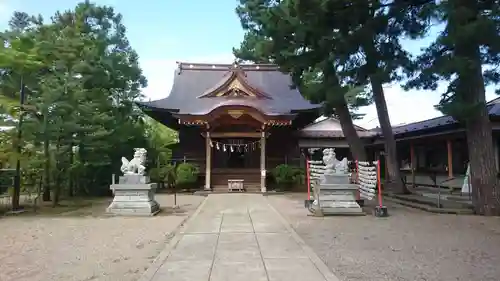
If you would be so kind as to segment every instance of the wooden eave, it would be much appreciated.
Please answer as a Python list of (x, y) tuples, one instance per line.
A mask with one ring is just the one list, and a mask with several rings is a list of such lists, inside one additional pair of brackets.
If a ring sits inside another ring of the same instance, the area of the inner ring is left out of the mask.
[[(178, 123), (183, 125), (194, 126), (209, 126), (214, 122), (216, 122), (221, 115), (214, 116), (209, 114), (210, 115), (189, 115), (175, 114), (174, 116), (178, 119)], [(250, 114), (246, 112), (240, 115), (244, 114), (249, 115), (260, 123), (265, 126), (279, 127), (284, 126), (288, 126), (292, 125), (292, 121), (295, 116), (290, 115), (276, 116), (268, 116), (264, 115), (260, 118), (256, 117), (255, 114)], [(240, 117), (232, 117), (236, 120)], [(230, 109), (227, 114), (231, 115)]]
[(201, 95), (197, 98), (223, 97), (227, 96), (235, 98), (238, 97), (247, 97), (260, 98), (271, 99), (270, 96), (259, 89), (250, 85), (245, 77), (245, 73), (240, 69), (232, 69), (229, 76), (225, 77), (214, 86), (206, 91)]

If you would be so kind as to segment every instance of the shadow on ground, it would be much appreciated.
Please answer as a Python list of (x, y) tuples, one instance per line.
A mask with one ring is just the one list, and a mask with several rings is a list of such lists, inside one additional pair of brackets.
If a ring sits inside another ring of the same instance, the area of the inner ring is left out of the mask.
[(329, 217), (319, 218), (307, 216), (308, 211), (304, 207), (305, 194), (292, 194), (285, 196), (276, 196), (268, 197), (271, 203), (290, 223), (304, 240), (336, 274), (342, 280), (370, 281), (387, 280), (428, 280), (439, 281), (468, 280), (495, 281), (500, 280), (500, 227), (500, 218), (465, 215), (450, 215), (429, 213), (395, 204), (387, 203), (390, 216), (386, 218), (377, 218), (370, 214), (375, 204), (371, 202), (364, 208), (370, 215), (358, 217)]
[[(22, 198), (22, 212), (16, 212), (12, 214), (10, 204), (0, 204), (0, 216), (8, 217), (17, 216), (28, 217), (32, 216), (55, 217), (115, 217), (116, 215), (106, 213), (106, 209), (112, 201), (111, 197), (76, 197), (62, 200), (57, 206), (53, 207), (51, 202), (39, 202), (35, 205), (33, 198)], [(193, 208), (193, 204), (181, 202), (184, 195), (177, 195), (178, 201), (176, 206), (174, 206), (174, 194), (157, 194), (156, 199), (160, 205), (160, 211), (156, 216), (185, 216), (188, 210)]]

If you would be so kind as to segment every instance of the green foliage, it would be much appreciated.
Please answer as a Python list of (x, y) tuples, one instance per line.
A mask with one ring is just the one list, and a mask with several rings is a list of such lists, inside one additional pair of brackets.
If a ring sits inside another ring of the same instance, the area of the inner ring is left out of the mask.
[(263, 0), (242, 0), (237, 10), (243, 27), (247, 32), (240, 48), (234, 51), (236, 56), (244, 60), (260, 61), (266, 59), (279, 65), (284, 70), (291, 73), (294, 81), (310, 99), (317, 102), (322, 100), (326, 115), (332, 114), (334, 109), (341, 119), (344, 133), (349, 140), (353, 153), (362, 156), (361, 144), (349, 119), (346, 102), (348, 96), (350, 102), (355, 104), (350, 109), (369, 103), (372, 99), (369, 93), (362, 91), (361, 99), (356, 99), (359, 88), (369, 84), (386, 144), (388, 159), (391, 163), (389, 172), (399, 192), (405, 192), (405, 187), (396, 180), (400, 178), (395, 143), (384, 94), (383, 84), (403, 79), (402, 69), (409, 69), (412, 65), (409, 54), (402, 48), (400, 41), (403, 36), (417, 37), (423, 34), (427, 26), (420, 16), (427, 11), (420, 1), (410, 1), (400, 0), (386, 1), (290, 0), (279, 1)]
[(412, 80), (405, 85), (407, 89), (412, 88), (422, 89), (435, 91), (438, 87), (438, 83), (442, 81), (447, 83), (446, 89), (441, 95), (441, 99), (436, 108), (446, 114), (451, 115), (457, 119), (463, 121), (476, 114), (485, 107), (484, 98), (473, 100), (473, 90), (481, 90), (484, 97), (484, 89), (485, 85), (500, 83), (500, 72), (498, 67), (500, 63), (500, 23), (499, 19), (500, 13), (500, 1), (463, 1), (453, 0), (426, 4), (431, 12), (419, 15), (425, 20), (444, 25), (444, 30), (438, 33), (436, 39), (422, 53), (415, 61)]
[(486, 103), (485, 87), (489, 84), (498, 84), (500, 80), (500, 19), (500, 1), (477, 1), (451, 0), (447, 1), (429, 1), (427, 13), (420, 14), (420, 20), (440, 24), (445, 28), (437, 34), (435, 39), (418, 57), (409, 72), (413, 75), (405, 87), (429, 90), (436, 90), (443, 81), (447, 87), (441, 95), (440, 103), (435, 107), (442, 112), (453, 117), (464, 125), (468, 144), (468, 150), (472, 188), (472, 200), (476, 213), (488, 215), (500, 215), (500, 185), (495, 167), (495, 152), (489, 114)]
[(149, 142), (149, 146), (154, 148), (152, 152), (150, 152), (148, 156), (151, 162), (148, 164), (153, 165), (153, 161), (156, 162), (156, 166), (160, 165), (161, 166), (167, 165), (172, 156), (172, 152), (169, 146), (178, 142), (178, 137), (177, 132), (161, 124), (153, 119), (149, 117), (145, 117), (146, 136)]
[(15, 174), (15, 170), (9, 169), (0, 169), (0, 194), (2, 194), (7, 191), (8, 188), (12, 187), (13, 181)]
[[(55, 13), (49, 21), (21, 12), (15, 12), (9, 24), (9, 29), (1, 33), (0, 60), (0, 113), (15, 119), (19, 117), (19, 89), (22, 81), (26, 88), (26, 101), (22, 111), (24, 115), (22, 147), (22, 156), (13, 152), (12, 136), (0, 144), (2, 165), (12, 166), (18, 157), (21, 161), (24, 186), (29, 186), (42, 177), (44, 184), (44, 197), (52, 192), (56, 203), (62, 190), (72, 194), (103, 194), (108, 192), (111, 174), (119, 172), (121, 156), (131, 156), (135, 147), (145, 147), (153, 157), (148, 157), (154, 161), (147, 166), (154, 166), (159, 154), (162, 162), (166, 163), (170, 154), (164, 145), (170, 142), (164, 137), (150, 137), (160, 130), (161, 125), (151, 125), (140, 110), (134, 105), (134, 101), (142, 98), (141, 90), (147, 83), (138, 62), (138, 55), (131, 47), (125, 34), (126, 30), (122, 22), (122, 16), (109, 7), (101, 6), (85, 1), (70, 10)], [(0, 137), (7, 138), (1, 132)]]
[(175, 183), (177, 187), (189, 186), (195, 184), (198, 180), (199, 170), (198, 166), (195, 165), (190, 163), (182, 163), (177, 165)]
[(149, 175), (151, 179), (153, 182), (162, 183), (166, 184), (167, 186), (171, 186), (175, 184), (176, 180), (176, 165), (169, 164), (159, 167), (153, 168), (149, 170)]
[(282, 70), (291, 74), (294, 82), (304, 96), (313, 102), (323, 104), (323, 114), (329, 116), (336, 113), (334, 109), (347, 101), (353, 118), (363, 117), (354, 113), (360, 107), (368, 105), (372, 102), (370, 92), (364, 91), (364, 87), (357, 87), (361, 84), (343, 84), (337, 72), (338, 64), (335, 58), (335, 50), (331, 45), (319, 46), (314, 40), (323, 40), (327, 35), (320, 33), (322, 29), (317, 22), (309, 22), (305, 19), (300, 18), (300, 11), (296, 10), (299, 1), (277, 1), (243, 0), (237, 10), (243, 27), (246, 31), (245, 37), (239, 48), (232, 50), (236, 57), (243, 61), (250, 61), (258, 63), (274, 63), (279, 65)]
[(16, 116), (17, 113), (19, 109), (19, 102), (12, 98), (0, 94), (0, 119), (2, 114), (5, 114), (11, 116)]
[(285, 164), (281, 164), (277, 166), (272, 170), (272, 174), (277, 184), (289, 187), (294, 184), (299, 183), (300, 183), (303, 178), (305, 174), (304, 170), (290, 165)]

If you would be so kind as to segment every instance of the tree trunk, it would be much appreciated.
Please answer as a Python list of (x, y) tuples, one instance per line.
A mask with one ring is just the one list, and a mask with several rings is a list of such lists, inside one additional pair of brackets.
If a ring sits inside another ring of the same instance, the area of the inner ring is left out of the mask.
[(404, 193), (408, 193), (408, 189), (403, 184), (401, 179), (399, 165), (398, 161), (396, 144), (390, 121), (382, 83), (375, 75), (371, 75), (370, 80), (374, 100), (380, 125), (385, 143), (386, 152), (385, 152), (387, 161), (386, 162), (388, 174), (386, 177), (386, 184), (389, 185), (393, 192), (404, 194)]
[[(468, 67), (459, 72), (458, 79), (458, 88), (456, 100), (466, 106), (478, 106), (471, 113), (465, 116), (465, 123), (470, 165), (470, 174), (472, 189), (472, 195), (474, 208), (476, 213), (489, 216), (494, 215), (500, 215), (500, 200), (498, 190), (500, 186), (497, 176), (497, 170), (495, 160), (495, 153), (493, 142), (492, 129), (486, 104), (485, 89), (484, 81), (482, 73), (482, 66), (479, 43), (459, 41), (461, 42), (456, 42), (455, 55), (463, 60), (467, 60)], [(452, 25), (459, 28), (468, 26), (477, 21), (479, 12), (476, 1), (461, 0), (452, 2), (454, 9), (466, 9), (476, 13), (461, 14), (452, 18), (448, 21), (448, 25)]]
[[(90, 181), (91, 176), (88, 172), (90, 168), (84, 165), (80, 165), (78, 170), (77, 185), (76, 195), (89, 195), (90, 193), (89, 186), (91, 186)], [(87, 141), (83, 133), (77, 133), (78, 144), (79, 148), (77, 154), (77, 158), (80, 163), (86, 163), (90, 160), (87, 159), (87, 149), (86, 145)]]
[[(466, 133), (470, 166), (470, 174), (472, 189), (473, 206), (476, 213), (489, 216), (494, 215), (500, 215), (500, 201), (498, 191), (499, 185), (495, 160), (495, 152), (493, 144), (492, 128), (486, 106), (484, 82), (480, 68), (475, 74), (470, 74), (469, 78), (462, 83), (468, 90), (463, 92), (463, 97), (466, 104), (477, 104), (479, 108), (471, 116), (467, 116), (465, 121)], [(471, 76), (475, 76), (475, 83), (469, 80)], [(477, 49), (478, 55), (480, 51)]]
[(50, 157), (49, 146), (50, 142), (48, 136), (46, 125), (47, 119), (48, 118), (46, 114), (44, 114), (44, 164), (43, 189), (43, 193), (42, 200), (46, 202), (50, 201), (51, 200), (50, 179)]
[(23, 121), (25, 113), (24, 111), (25, 95), (25, 86), (23, 76), (21, 76), (20, 97), (20, 105), (19, 120), (17, 128), (17, 135), (15, 143), (14, 141), (15, 146), (16, 158), (16, 172), (14, 180), (14, 184), (12, 198), (11, 202), (13, 211), (16, 211), (20, 209), (20, 200), (22, 180), (22, 175), (20, 159), (22, 152), (22, 133)]
[[(56, 170), (56, 175), (54, 183), (54, 193), (52, 203), (52, 207), (56, 207), (58, 205), (60, 198), (62, 179), (63, 170), (62, 163), (62, 155), (60, 155), (60, 151), (61, 143), (62, 138), (60, 136), (57, 140), (56, 147), (55, 155), (56, 155), (55, 159), (56, 163), (55, 162)], [(61, 132), (58, 133), (61, 134)]]
[(345, 97), (345, 93), (341, 85), (340, 80), (335, 68), (328, 66), (322, 69), (323, 76), (324, 74), (323, 86), (326, 91), (326, 95), (325, 100), (330, 101), (339, 119), (342, 130), (345, 137), (349, 144), (350, 149), (353, 156), (356, 160), (366, 161), (367, 157), (364, 145), (359, 137), (352, 121), (352, 117), (349, 111), (348, 105)]
[[(486, 107), (483, 107), (478, 115), (467, 119), (466, 124), (466, 130), (468, 149), (470, 164), (470, 173), (472, 189), (472, 195), (475, 212), (482, 215), (500, 215), (500, 202), (499, 195), (497, 191), (499, 186), (497, 175), (492, 137), (492, 131)], [(476, 90), (478, 93), (480, 90)]]
[(68, 176), (68, 195), (69, 197), (73, 197), (74, 195), (74, 178), (73, 167), (74, 160), (73, 143), (70, 143), (69, 154), (69, 167), (70, 165)]
[(353, 123), (352, 118), (350, 114), (346, 100), (344, 98), (338, 101), (334, 106), (335, 107), (335, 111), (339, 119), (343, 133), (345, 137), (349, 144), (350, 149), (355, 160), (363, 161), (367, 161), (367, 156), (364, 144), (359, 137)]

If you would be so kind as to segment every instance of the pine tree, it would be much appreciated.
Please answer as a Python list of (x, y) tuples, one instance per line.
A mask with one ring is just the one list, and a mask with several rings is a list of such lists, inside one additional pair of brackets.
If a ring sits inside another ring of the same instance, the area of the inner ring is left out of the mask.
[(473, 200), (475, 210), (478, 214), (491, 215), (500, 215), (500, 198), (493, 144), (492, 130), (485, 98), (485, 85), (500, 82), (500, 75), (498, 68), (500, 61), (500, 1), (447, 0), (428, 3), (429, 12), (421, 15), (424, 22), (445, 24), (445, 28), (416, 61), (417, 72), (413, 80), (406, 84), (408, 88), (436, 90), (440, 81), (448, 81), (448, 87), (442, 95), (441, 100), (437, 108), (465, 125), (470, 165)]
[[(25, 116), (25, 129), (29, 131), (25, 138), (26, 142), (33, 143), (43, 156), (44, 199), (53, 201), (55, 207), (58, 203), (63, 189), (67, 190), (67, 194), (101, 194), (108, 193), (111, 174), (119, 171), (121, 157), (133, 153), (133, 147), (151, 147), (146, 137), (148, 128), (144, 123), (142, 112), (134, 106), (134, 101), (141, 98), (141, 88), (147, 84), (138, 63), (138, 57), (125, 36), (126, 29), (122, 23), (122, 16), (109, 7), (99, 6), (86, 1), (77, 5), (74, 9), (63, 12), (56, 12), (48, 23), (39, 17), (33, 17), (21, 12), (16, 12), (12, 21), (15, 25), (1, 35), (10, 42), (15, 42), (21, 29), (29, 38), (33, 48), (20, 50), (19, 57), (35, 56), (41, 62), (36, 71), (32, 71), (25, 77), (27, 93)], [(13, 85), (19, 81), (20, 73), (13, 61), (1, 60), (0, 88), (3, 99), (16, 99), (18, 95)], [(12, 58), (13, 45), (6, 45), (0, 56)], [(25, 169), (34, 169), (34, 163), (27, 158)], [(79, 148), (75, 155), (73, 147)]]
[[(332, 114), (339, 118), (343, 132), (350, 145), (354, 157), (359, 160), (367, 159), (363, 143), (359, 137), (352, 121), (352, 117), (360, 117), (351, 113), (349, 109), (353, 109), (370, 104), (371, 98), (357, 88), (353, 91), (354, 86), (342, 82), (338, 73), (338, 61), (335, 56), (335, 46), (322, 45), (321, 42), (325, 36), (321, 26), (316, 22), (299, 13), (305, 12), (296, 10), (298, 1), (283, 1), (278, 3), (274, 1), (250, 0), (244, 0), (237, 9), (243, 28), (247, 31), (240, 47), (234, 50), (235, 55), (242, 60), (257, 62), (271, 62), (279, 65), (282, 70), (292, 74), (293, 80), (304, 96), (314, 102), (324, 103), (323, 113), (328, 116)], [(360, 95), (353, 99), (355, 93)], [(349, 97), (349, 102), (345, 97)]]
[[(14, 147), (13, 149), (16, 155), (16, 174), (14, 179), (14, 183), (12, 199), (12, 209), (17, 211), (20, 207), (21, 180), (21, 162), (23, 142), (22, 134), (24, 121), (26, 113), (25, 100), (26, 84), (42, 65), (35, 48), (35, 42), (33, 37), (34, 29), (32, 24), (37, 19), (28, 17), (26, 13), (18, 13), (16, 12), (9, 24), (12, 31), (7, 33), (0, 34), (0, 38), (2, 42), (0, 49), (0, 72), (2, 80), (0, 86), (3, 100), (9, 101), (9, 105), (19, 94), (19, 103), (17, 109), (17, 114), (13, 113), (17, 118), (17, 135), (13, 142)], [(10, 104), (6, 111), (12, 112), (13, 107)]]
[(300, 18), (305, 18), (319, 26), (323, 36), (317, 45), (328, 47), (333, 47), (338, 63), (342, 68), (340, 75), (342, 80), (349, 84), (360, 85), (370, 84), (374, 102), (385, 143), (388, 171), (388, 178), (386, 182), (391, 182), (393, 191), (403, 193), (408, 191), (401, 181), (396, 146), (385, 99), (383, 85), (403, 78), (400, 74), (402, 68), (407, 68), (410, 64), (410, 55), (401, 47), (400, 40), (403, 35), (408, 35), (413, 37), (421, 36), (426, 26), (416, 19), (416, 15), (422, 13), (419, 2), (405, 1), (357, 1), (315, 0), (311, 1), (298, 1), (295, 6)]

